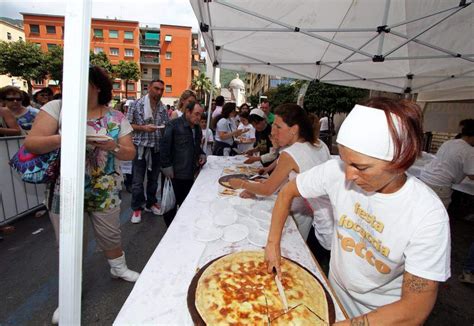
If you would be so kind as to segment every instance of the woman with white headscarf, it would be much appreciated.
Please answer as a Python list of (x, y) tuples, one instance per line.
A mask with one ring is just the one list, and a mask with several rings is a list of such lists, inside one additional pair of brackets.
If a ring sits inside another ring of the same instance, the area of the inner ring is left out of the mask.
[(370, 100), (363, 106), (357, 104), (341, 126), (337, 140), (342, 161), (332, 160), (299, 175), (281, 190), (274, 208), (271, 227), (265, 251), (269, 272), (275, 267), (280, 275), (285, 266), (280, 266), (280, 243), (282, 230), (293, 199), (299, 197), (310, 198), (328, 194), (334, 209), (334, 229), (331, 253), (329, 280), (351, 319), (335, 323), (339, 325), (390, 325), (423, 324), (434, 306), (439, 282), (443, 282), (450, 277), (450, 235), (448, 215), (442, 203), (433, 191), (416, 178), (405, 173), (420, 153), (422, 145), (421, 111), (413, 102), (380, 98)]

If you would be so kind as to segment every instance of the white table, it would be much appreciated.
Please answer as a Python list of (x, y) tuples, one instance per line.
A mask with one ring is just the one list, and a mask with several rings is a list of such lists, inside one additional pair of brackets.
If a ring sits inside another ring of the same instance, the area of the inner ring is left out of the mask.
[[(249, 243), (247, 239), (231, 244), (221, 240), (205, 243), (195, 240), (193, 234), (195, 221), (201, 218), (211, 216), (209, 201), (230, 200), (218, 196), (218, 179), (222, 173), (222, 166), (226, 165), (231, 166), (243, 162), (243, 158), (234, 157), (230, 158), (209, 156), (208, 162), (201, 172), (190, 192), (177, 214), (173, 222), (152, 255), (113, 324), (116, 325), (146, 324), (175, 325), (193, 325), (188, 309), (186, 299), (189, 285), (197, 270), (211, 260), (223, 255), (244, 250), (255, 250), (262, 249)], [(340, 305), (329, 286), (328, 282), (297, 229), (294, 221), (290, 220), (283, 234), (282, 241), (282, 254), (296, 261), (316, 275), (332, 296), (336, 314), (336, 320), (343, 320), (345, 317)]]

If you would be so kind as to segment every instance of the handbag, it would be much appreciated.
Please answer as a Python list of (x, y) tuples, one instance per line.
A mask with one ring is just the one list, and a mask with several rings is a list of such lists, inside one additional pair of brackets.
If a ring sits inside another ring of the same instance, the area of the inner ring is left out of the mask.
[(35, 184), (50, 183), (55, 181), (59, 174), (59, 160), (60, 158), (59, 149), (43, 154), (34, 154), (27, 151), (23, 144), (19, 149), (17, 153), (13, 156), (9, 162), (9, 164), (16, 172), (20, 174), (22, 181)]

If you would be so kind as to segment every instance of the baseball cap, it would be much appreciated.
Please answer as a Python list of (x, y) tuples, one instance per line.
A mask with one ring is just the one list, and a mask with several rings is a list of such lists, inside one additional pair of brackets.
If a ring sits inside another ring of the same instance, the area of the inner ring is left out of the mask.
[(250, 111), (250, 116), (252, 115), (256, 115), (263, 119), (267, 118), (266, 117), (265, 114), (262, 109), (255, 108)]

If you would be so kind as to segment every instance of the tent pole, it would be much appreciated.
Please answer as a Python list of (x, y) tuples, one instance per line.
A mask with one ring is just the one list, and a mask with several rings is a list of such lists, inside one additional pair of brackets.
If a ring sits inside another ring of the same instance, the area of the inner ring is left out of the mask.
[[(386, 0), (385, 5), (384, 15), (382, 21), (381, 26), (385, 26), (387, 24), (389, 12), (390, 10), (390, 0)], [(378, 51), (377, 53), (379, 56), (382, 55), (383, 50), (383, 46), (384, 42), (385, 32), (380, 32), (380, 35), (378, 47)]]
[(61, 164), (60, 208), (61, 220), (60, 226), (59, 291), (60, 324), (67, 325), (80, 325), (81, 321), (82, 262), (83, 222), (84, 171), (85, 161), (85, 147), (86, 119), (88, 92), (88, 74), (91, 20), (91, 0), (71, 0), (67, 2), (65, 21), (64, 56), (64, 82), (62, 107), (68, 108), (62, 111)]
[(206, 152), (206, 156), (210, 154), (211, 153), (207, 153), (207, 145), (208, 143), (207, 130), (209, 130), (210, 126), (211, 116), (212, 112), (211, 111), (211, 105), (214, 91), (215, 83), (215, 79), (217, 66), (215, 65), (213, 65), (212, 76), (212, 87), (210, 93), (210, 99), (207, 112), (207, 118), (205, 136), (206, 134), (204, 145), (204, 149)]

